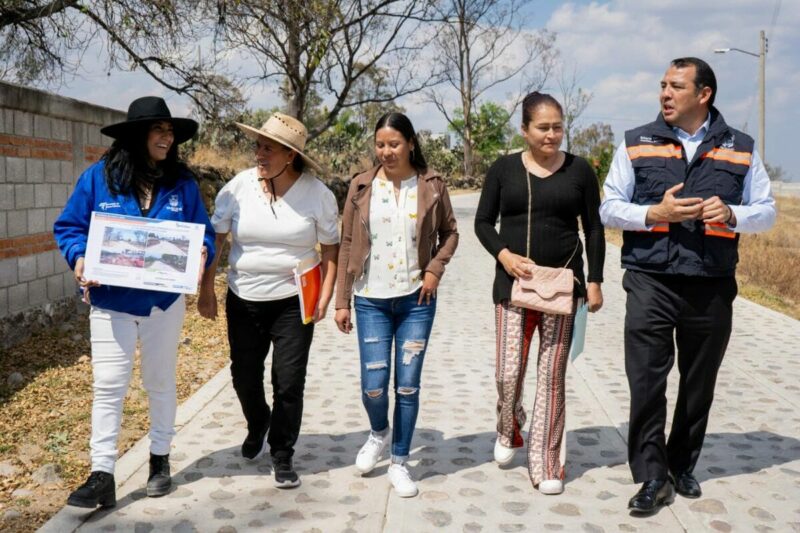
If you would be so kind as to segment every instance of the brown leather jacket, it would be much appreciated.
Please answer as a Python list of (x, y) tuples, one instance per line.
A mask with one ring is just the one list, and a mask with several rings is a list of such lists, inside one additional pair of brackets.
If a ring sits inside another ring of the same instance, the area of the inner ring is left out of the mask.
[[(441, 176), (430, 169), (418, 178), (418, 213), (416, 229), (419, 265), (423, 272), (430, 272), (439, 278), (443, 276), (446, 265), (453, 255), (458, 243), (457, 225), (446, 186)], [(336, 309), (349, 308), (354, 280), (362, 277), (371, 246), (369, 227), (369, 211), (372, 181), (381, 167), (377, 166), (352, 178), (343, 211), (342, 234), (338, 259), (335, 306)]]

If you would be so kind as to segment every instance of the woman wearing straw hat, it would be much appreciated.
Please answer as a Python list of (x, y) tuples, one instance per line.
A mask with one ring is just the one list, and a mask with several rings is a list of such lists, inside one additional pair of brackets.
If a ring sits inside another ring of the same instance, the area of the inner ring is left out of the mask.
[[(232, 239), (226, 308), (233, 383), (247, 423), (248, 432), (240, 451), (246, 459), (256, 460), (269, 447), (273, 462), (276, 487), (296, 487), (301, 483), (293, 468), (292, 459), (301, 424), (306, 367), (315, 323), (324, 318), (334, 288), (338, 247), (338, 209), (334, 195), (322, 182), (307, 171), (321, 172), (319, 165), (303, 152), (307, 137), (306, 127), (293, 117), (275, 112), (259, 130), (241, 123), (236, 125), (254, 142), (256, 166), (239, 173), (218, 194), (212, 222), (217, 232), (217, 246), (221, 247), (230, 232)], [(311, 323), (304, 324), (293, 271), (300, 263), (317, 257), (317, 244), (321, 249), (322, 283), (319, 300)], [(218, 260), (205, 273), (198, 303), (201, 316), (214, 319), (217, 313), (214, 279)], [(273, 404), (271, 409), (266, 400), (263, 381), (265, 360), (271, 344), (273, 348), (272, 372)]]
[(191, 138), (197, 130), (198, 124), (191, 119), (173, 118), (164, 100), (157, 97), (142, 97), (130, 103), (126, 121), (103, 128), (102, 133), (115, 139), (108, 151), (79, 177), (74, 191), (54, 225), (55, 239), (84, 294), (84, 301), (91, 303), (90, 320), (94, 395), (92, 407), (91, 455), (92, 471), (87, 481), (69, 496), (67, 504), (81, 507), (112, 506), (116, 503), (114, 473), (123, 402), (130, 379), (136, 345), (139, 340), (143, 383), (148, 395), (150, 414), (150, 470), (147, 486), (147, 496), (165, 495), (171, 486), (169, 456), (176, 412), (176, 356), (185, 310), (184, 296), (174, 293), (102, 285), (84, 278), (84, 259), (92, 211), (205, 224), (204, 252), (207, 264), (214, 257), (214, 233), (193, 175), (177, 157), (177, 146)]

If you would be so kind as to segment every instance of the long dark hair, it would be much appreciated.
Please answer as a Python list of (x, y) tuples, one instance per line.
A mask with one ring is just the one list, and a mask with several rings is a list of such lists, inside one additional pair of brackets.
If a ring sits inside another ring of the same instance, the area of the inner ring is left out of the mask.
[(403, 114), (399, 112), (389, 112), (380, 117), (375, 127), (375, 135), (382, 128), (389, 127), (401, 133), (405, 139), (414, 145), (410, 155), (410, 163), (418, 172), (422, 173), (426, 172), (428, 168), (427, 163), (422, 152), (422, 148), (411, 121)]
[(123, 138), (116, 139), (111, 146), (102, 157), (105, 162), (105, 175), (107, 187), (111, 193), (117, 195), (140, 194), (145, 188), (149, 188), (155, 185), (157, 180), (160, 185), (166, 185), (176, 180), (181, 173), (187, 169), (186, 165), (178, 159), (178, 143), (174, 142), (170, 148), (165, 159), (156, 163), (155, 168), (149, 164), (150, 157), (148, 152), (147, 141), (150, 128), (154, 122), (132, 125), (129, 133)]

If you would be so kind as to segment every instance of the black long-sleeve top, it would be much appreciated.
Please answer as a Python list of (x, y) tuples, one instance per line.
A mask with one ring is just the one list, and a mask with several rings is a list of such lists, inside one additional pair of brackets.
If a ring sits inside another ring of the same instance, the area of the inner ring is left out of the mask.
[[(577, 295), (584, 296), (586, 283), (583, 270), (582, 247), (578, 234), (578, 216), (584, 229), (589, 267), (588, 282), (602, 282), (605, 253), (605, 236), (599, 213), (600, 198), (598, 182), (594, 171), (586, 159), (567, 153), (563, 165), (550, 176), (543, 178), (531, 175), (532, 215), (530, 257), (538, 265), (553, 267), (564, 267), (577, 246), (577, 251), (568, 266), (573, 270), (578, 281), (575, 288)], [(486, 176), (475, 218), (475, 231), (481, 243), (494, 258), (505, 248), (516, 254), (525, 255), (528, 218), (528, 203), (527, 174), (519, 152), (501, 157), (493, 163)], [(493, 294), (495, 304), (510, 298), (513, 277), (507, 274), (501, 263), (497, 260)], [(498, 215), (500, 219), (500, 230), (496, 230)]]

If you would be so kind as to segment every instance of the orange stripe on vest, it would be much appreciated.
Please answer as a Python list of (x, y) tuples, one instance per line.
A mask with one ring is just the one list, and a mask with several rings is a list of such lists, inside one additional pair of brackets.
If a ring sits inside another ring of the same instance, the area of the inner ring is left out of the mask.
[(705, 226), (705, 235), (708, 236), (719, 237), (723, 238), (734, 239), (736, 235), (734, 230), (730, 228), (725, 224), (719, 223), (706, 223)]
[(646, 145), (648, 144), (632, 146), (627, 148), (628, 155), (630, 160), (634, 160), (643, 157), (657, 157), (682, 159), (682, 154), (681, 147), (677, 145)]
[(737, 152), (731, 149), (719, 148), (715, 148), (702, 155), (702, 159), (709, 158), (716, 160), (726, 161), (731, 163), (744, 165), (749, 167), (752, 154), (749, 152)]
[(669, 222), (659, 222), (654, 225), (651, 229), (647, 230), (639, 230), (639, 232), (650, 233), (669, 233)]

